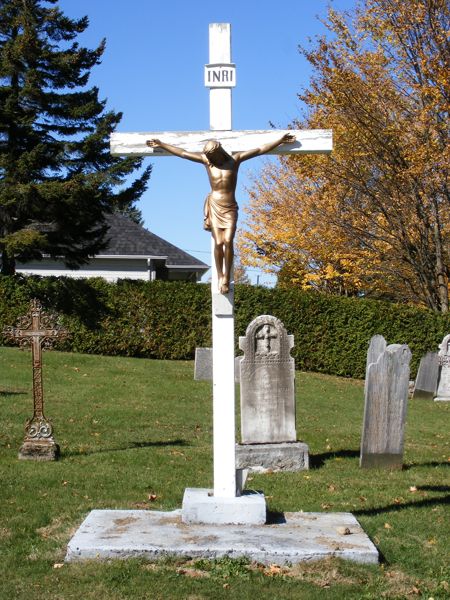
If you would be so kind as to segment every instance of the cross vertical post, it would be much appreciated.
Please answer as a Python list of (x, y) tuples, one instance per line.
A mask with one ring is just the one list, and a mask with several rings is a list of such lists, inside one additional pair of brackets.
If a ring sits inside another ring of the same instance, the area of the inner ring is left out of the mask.
[[(234, 192), (238, 168), (242, 161), (261, 154), (291, 154), (330, 153), (332, 149), (332, 130), (282, 130), (232, 131), (231, 89), (236, 85), (235, 65), (231, 61), (231, 24), (215, 23), (209, 26), (209, 64), (205, 66), (205, 85), (210, 88), (210, 131), (179, 131), (112, 133), (111, 138), (111, 153), (116, 156), (175, 156), (203, 164), (210, 178), (211, 191), (205, 204), (205, 229), (212, 231), (212, 281), (213, 379), (213, 423), (214, 487), (213, 492), (203, 488), (186, 488), (183, 500), (182, 519), (184, 523), (225, 523), (260, 524), (265, 522), (267, 513), (263, 494), (240, 493), (243, 485), (241, 473), (236, 474), (234, 347), (234, 284), (232, 268), (232, 245), (230, 253), (230, 240), (222, 237), (229, 232), (233, 238), (237, 212)], [(215, 231), (209, 227), (211, 222), (210, 215), (217, 211)], [(250, 150), (250, 155), (244, 158), (240, 154)], [(226, 207), (220, 207), (220, 201), (225, 198)], [(233, 213), (225, 219), (220, 218), (228, 212)], [(213, 138), (219, 145), (209, 145)], [(266, 348), (271, 343), (265, 339)]]
[[(211, 284), (212, 302), (213, 378), (213, 446), (214, 496), (223, 497), (236, 497), (235, 440), (235, 423), (234, 304), (234, 285), (232, 281), (229, 294), (218, 294), (217, 270), (213, 267)], [(210, 65), (206, 66), (205, 83), (210, 89), (210, 130), (232, 130), (232, 119), (231, 86), (226, 85), (234, 72), (234, 67), (231, 63), (231, 28), (229, 23), (214, 23), (209, 25), (209, 57)], [(212, 239), (212, 248), (211, 264), (214, 265), (214, 242)], [(210, 76), (208, 81), (208, 68)]]

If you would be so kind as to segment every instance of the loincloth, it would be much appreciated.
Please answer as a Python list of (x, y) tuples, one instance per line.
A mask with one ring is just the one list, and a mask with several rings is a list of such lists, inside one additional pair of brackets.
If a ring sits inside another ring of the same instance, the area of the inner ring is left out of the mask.
[(212, 227), (222, 229), (231, 229), (236, 227), (238, 216), (238, 205), (236, 201), (231, 202), (227, 201), (221, 203), (209, 194), (205, 200), (204, 209), (204, 230), (211, 231)]

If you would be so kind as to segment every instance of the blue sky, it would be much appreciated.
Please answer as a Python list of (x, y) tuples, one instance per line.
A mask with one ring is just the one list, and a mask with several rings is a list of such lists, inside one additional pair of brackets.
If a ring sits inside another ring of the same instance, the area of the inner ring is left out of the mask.
[[(233, 92), (233, 129), (267, 129), (270, 122), (283, 129), (302, 112), (296, 95), (307, 85), (311, 73), (297, 46), (323, 33), (324, 28), (319, 19), (325, 17), (329, 4), (339, 10), (352, 10), (356, 0), (281, 0), (230, 0), (220, 3), (197, 0), (60, 0), (59, 4), (64, 13), (73, 18), (88, 15), (90, 26), (78, 39), (84, 46), (95, 47), (104, 36), (107, 44), (101, 65), (94, 68), (90, 82), (99, 87), (101, 97), (107, 99), (107, 107), (124, 113), (117, 131), (209, 130), (209, 93), (203, 82), (203, 69), (208, 60), (208, 24), (216, 22), (232, 23), (232, 58), (237, 70), (237, 85)], [(153, 170), (148, 189), (139, 204), (148, 229), (210, 265), (210, 237), (202, 228), (202, 211), (204, 199), (209, 189), (206, 173), (203, 166), (173, 157), (152, 158)], [(250, 173), (256, 174), (268, 158), (256, 158), (241, 167), (237, 193), (241, 222), (245, 219), (243, 208), (246, 204)], [(250, 271), (251, 280), (269, 284), (273, 280), (262, 272)]]

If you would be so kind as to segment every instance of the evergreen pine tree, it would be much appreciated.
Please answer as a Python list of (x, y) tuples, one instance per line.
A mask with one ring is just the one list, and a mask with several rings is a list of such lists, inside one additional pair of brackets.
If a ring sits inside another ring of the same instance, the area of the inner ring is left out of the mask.
[(145, 190), (151, 171), (149, 166), (129, 184), (126, 179), (141, 167), (142, 159), (112, 157), (109, 151), (109, 136), (120, 122), (122, 114), (106, 110), (97, 88), (87, 86), (91, 68), (99, 63), (105, 48), (104, 39), (94, 51), (80, 46), (75, 40), (88, 26), (87, 16), (77, 20), (68, 19), (55, 5), (58, 0), (1, 0), (0, 5), (0, 252), (3, 274), (14, 274), (16, 259), (42, 258), (42, 254), (63, 258), (67, 266), (77, 268), (105, 246), (105, 215), (114, 211), (122, 212), (139, 221), (140, 213), (134, 204)]

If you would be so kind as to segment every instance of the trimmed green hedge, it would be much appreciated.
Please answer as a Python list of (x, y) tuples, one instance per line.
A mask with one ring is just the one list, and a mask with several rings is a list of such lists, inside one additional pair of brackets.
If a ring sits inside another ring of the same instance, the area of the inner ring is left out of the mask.
[[(4, 277), (0, 279), (0, 331), (7, 325), (14, 325), (18, 316), (27, 313), (30, 298), (39, 298), (44, 306), (61, 313), (63, 323), (71, 333), (70, 339), (60, 345), (60, 349), (76, 352), (169, 359), (193, 359), (195, 348), (211, 346), (211, 303), (208, 285), (158, 281), (154, 282), (122, 280), (113, 285), (101, 279), (75, 279), (60, 277)], [(435, 350), (445, 334), (450, 333), (450, 315), (443, 316), (427, 310), (378, 301), (336, 297), (317, 293), (294, 290), (272, 289), (238, 285), (236, 291), (236, 336), (244, 335), (247, 325), (260, 314), (272, 314), (283, 322), (288, 332), (295, 335), (295, 346), (292, 352), (298, 369), (352, 377), (364, 377), (366, 354), (370, 338), (377, 333), (383, 335), (389, 343), (408, 343), (413, 353), (412, 371), (414, 375), (421, 356), (429, 350)], [(1, 336), (0, 343), (8, 343)]]

